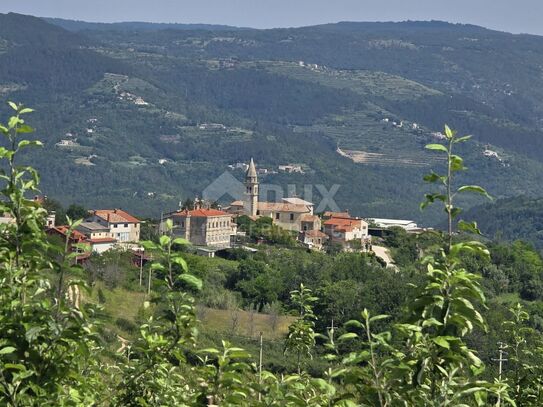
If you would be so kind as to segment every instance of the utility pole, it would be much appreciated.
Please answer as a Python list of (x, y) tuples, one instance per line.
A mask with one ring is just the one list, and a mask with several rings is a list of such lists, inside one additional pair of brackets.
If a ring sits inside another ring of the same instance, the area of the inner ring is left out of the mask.
[[(260, 342), (259, 361), (259, 385), (263, 384), (262, 383), (262, 371), (263, 351), (263, 333), (264, 332), (260, 331)], [(259, 388), (258, 400), (261, 401), (261, 391)]]
[(142, 286), (143, 270), (143, 252), (144, 254), (143, 248), (139, 251), (140, 259), (140, 266), (139, 283), (140, 287)]
[[(504, 358), (507, 354), (505, 351), (507, 345), (501, 341), (496, 344), (498, 344), (499, 358), (497, 359), (493, 358), (492, 360), (494, 361), (498, 361), (498, 379), (501, 383), (503, 367), (503, 362), (507, 362), (509, 360)], [(498, 394), (498, 399), (496, 405), (498, 407), (500, 407), (501, 403), (501, 396), (502, 395)]]
[(149, 267), (148, 280), (148, 284), (147, 293), (148, 297), (150, 295), (151, 287), (151, 279), (152, 267)]
[(332, 318), (331, 322), (331, 326), (327, 327), (328, 331), (329, 329), (329, 335), (330, 341), (333, 345), (334, 341), (334, 334), (335, 330), (334, 321)]

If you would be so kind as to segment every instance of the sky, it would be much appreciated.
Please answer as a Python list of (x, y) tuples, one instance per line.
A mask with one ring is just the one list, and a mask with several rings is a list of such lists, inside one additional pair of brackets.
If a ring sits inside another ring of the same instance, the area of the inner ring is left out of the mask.
[(393, 21), (416, 20), (440, 20), (458, 23), (470, 23), (494, 29), (516, 33), (527, 33), (543, 35), (543, 0), (0, 0), (0, 13), (15, 12), (45, 17), (55, 17), (88, 21), (105, 22), (132, 21), (221, 24), (257, 28), (288, 27), (302, 26), (343, 21)]

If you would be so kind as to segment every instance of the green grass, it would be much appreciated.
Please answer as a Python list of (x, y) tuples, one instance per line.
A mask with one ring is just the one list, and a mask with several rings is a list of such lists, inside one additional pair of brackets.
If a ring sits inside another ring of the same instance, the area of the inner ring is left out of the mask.
[[(284, 337), (288, 331), (289, 324), (293, 321), (293, 317), (285, 316), (278, 316), (274, 325), (271, 315), (255, 313), (251, 316), (249, 312), (241, 310), (231, 311), (198, 306), (197, 313), (203, 330), (209, 332), (216, 332), (245, 337), (249, 339), (258, 337), (259, 332), (263, 332), (264, 337), (271, 341)], [(101, 282), (97, 282), (91, 291), (90, 301), (98, 304), (98, 290), (102, 291), (105, 301), (102, 305), (108, 321), (106, 325), (117, 334), (124, 337), (131, 337), (134, 332), (129, 332), (115, 324), (121, 318), (137, 325), (136, 321), (138, 313), (147, 297), (144, 292), (134, 291), (119, 287), (110, 290)]]
[(288, 331), (288, 327), (295, 318), (286, 316), (278, 316), (275, 328), (272, 323), (273, 317), (266, 314), (253, 313), (251, 323), (251, 313), (246, 311), (240, 310), (235, 311), (231, 310), (222, 310), (207, 308), (199, 308), (199, 317), (205, 329), (206, 330), (231, 334), (256, 339), (261, 331), (266, 339), (278, 339), (284, 337)]

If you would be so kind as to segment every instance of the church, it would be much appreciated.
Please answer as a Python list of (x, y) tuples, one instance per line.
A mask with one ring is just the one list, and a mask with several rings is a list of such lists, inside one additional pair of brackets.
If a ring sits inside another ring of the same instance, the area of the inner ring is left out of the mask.
[(321, 229), (321, 223), (320, 218), (313, 214), (314, 204), (296, 197), (284, 198), (279, 202), (264, 202), (259, 200), (259, 186), (258, 177), (255, 164), (252, 157), (244, 180), (245, 188), (244, 199), (232, 202), (227, 211), (232, 214), (237, 215), (246, 215), (255, 220), (260, 217), (270, 217), (277, 226), (290, 231), (298, 232)]

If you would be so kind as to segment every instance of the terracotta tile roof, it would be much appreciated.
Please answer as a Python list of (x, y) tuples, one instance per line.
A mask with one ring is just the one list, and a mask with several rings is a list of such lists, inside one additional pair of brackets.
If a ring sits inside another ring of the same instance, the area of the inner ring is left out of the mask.
[(117, 241), (116, 239), (108, 237), (104, 237), (106, 238), (99, 238), (87, 239), (87, 241), (94, 244), (109, 243), (116, 243)]
[(171, 216), (182, 216), (201, 217), (212, 217), (227, 216), (231, 216), (230, 214), (221, 210), (213, 209), (197, 209), (193, 210), (186, 210), (175, 212)]
[(326, 211), (325, 213), (324, 211), (323, 217), (330, 218), (350, 218), (350, 216), (349, 212), (338, 212)]
[[(323, 225), (338, 226), (344, 226), (351, 225), (355, 222), (357, 222), (358, 221), (357, 220), (349, 218), (332, 218), (330, 219), (325, 221)], [(359, 220), (358, 220), (359, 223), (361, 221)]]
[[(62, 225), (60, 226), (53, 227), (47, 230), (50, 231), (56, 231), (56, 232), (65, 236), (67, 235), (69, 228), (68, 226)], [(71, 239), (82, 241), (86, 239), (86, 236), (82, 233), (76, 230), (73, 230), (71, 234)]]
[(315, 237), (326, 238), (327, 236), (326, 234), (319, 230), (312, 230), (304, 232), (306, 237)]
[(324, 225), (333, 227), (335, 230), (340, 231), (347, 232), (352, 231), (356, 228), (361, 228), (366, 222), (361, 219), (347, 218), (336, 218), (334, 217), (324, 222)]
[(113, 223), (139, 223), (140, 221), (136, 218), (125, 211), (118, 209), (114, 209), (110, 210), (96, 210), (90, 211), (91, 214), (96, 216), (108, 222)]
[(285, 212), (290, 212), (303, 213), (310, 212), (310, 209), (305, 205), (292, 204), (286, 203), (264, 202), (258, 202), (258, 209), (266, 211)]
[(313, 203), (297, 197), (290, 197), (288, 198), (283, 198), (282, 201), (288, 203), (292, 204), (309, 206), (313, 206)]
[(229, 205), (234, 206), (244, 206), (244, 202), (241, 200), (237, 200), (235, 201), (234, 201)]
[(301, 221), (306, 222), (315, 222), (319, 220), (318, 216), (315, 215), (305, 214), (300, 217), (300, 219)]

